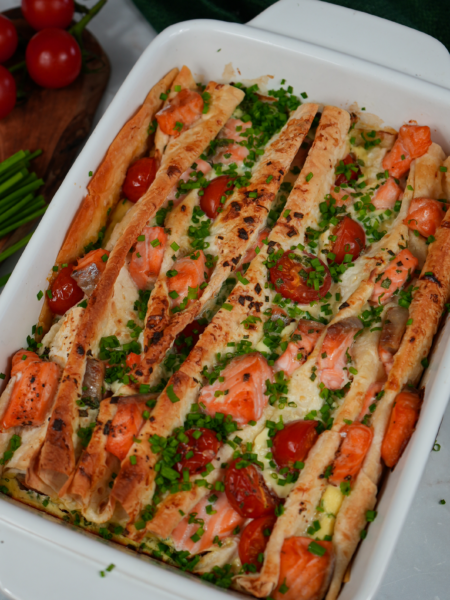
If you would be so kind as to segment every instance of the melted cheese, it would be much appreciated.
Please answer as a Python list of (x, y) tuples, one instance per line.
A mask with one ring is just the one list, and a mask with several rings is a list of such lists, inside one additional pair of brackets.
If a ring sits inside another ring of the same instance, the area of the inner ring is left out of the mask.
[(49, 331), (44, 337), (42, 341), (43, 346), (38, 350), (41, 355), (45, 349), (49, 348), (49, 359), (58, 364), (61, 368), (65, 367), (80, 321), (81, 317), (84, 312), (82, 307), (74, 306), (57, 322), (53, 325)]

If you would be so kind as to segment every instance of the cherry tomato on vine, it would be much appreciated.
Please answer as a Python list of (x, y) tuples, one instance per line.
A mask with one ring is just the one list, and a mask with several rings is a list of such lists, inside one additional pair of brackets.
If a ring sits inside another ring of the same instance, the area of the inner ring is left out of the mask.
[(179, 444), (178, 451), (181, 455), (181, 460), (177, 463), (176, 468), (179, 473), (182, 473), (184, 469), (188, 469), (190, 475), (201, 473), (205, 469), (206, 465), (212, 461), (216, 456), (221, 444), (215, 432), (209, 429), (203, 428), (187, 430), (184, 435), (187, 436), (188, 440)]
[(16, 29), (13, 23), (5, 16), (0, 14), (0, 64), (6, 61), (13, 56), (18, 44), (18, 37)]
[(227, 175), (221, 175), (211, 181), (204, 191), (204, 195), (201, 196), (200, 203), (201, 208), (209, 218), (214, 219), (218, 216), (218, 210), (223, 204), (220, 199), (225, 198), (229, 196), (226, 193), (234, 188), (234, 178), (232, 178)]
[(84, 296), (84, 293), (73, 278), (70, 276), (74, 268), (73, 264), (61, 269), (51, 286), (51, 298), (49, 298), (49, 305), (52, 312), (59, 315), (63, 315), (68, 310), (81, 301)]
[(348, 254), (352, 256), (352, 260), (358, 258), (360, 254), (365, 247), (366, 242), (364, 230), (358, 223), (349, 217), (347, 215), (339, 224), (334, 234), (337, 238), (334, 243), (331, 251), (335, 256), (334, 262), (337, 264), (342, 264), (346, 255)]
[(239, 543), (239, 555), (242, 565), (254, 565), (259, 573), (262, 566), (262, 561), (258, 560), (264, 552), (266, 547), (272, 530), (276, 521), (276, 516), (269, 516), (255, 519), (248, 524), (243, 531)]
[(16, 83), (11, 73), (4, 67), (0, 65), (0, 119), (5, 117), (11, 112), (15, 105), (16, 99)]
[(39, 86), (55, 89), (67, 86), (75, 80), (81, 71), (82, 61), (81, 51), (74, 37), (62, 29), (51, 28), (38, 31), (30, 41), (26, 50), (26, 66), (31, 77)]
[(318, 300), (319, 296), (324, 297), (331, 285), (332, 280), (328, 267), (319, 259), (313, 255), (308, 253), (301, 254), (290, 251), (286, 251), (277, 262), (274, 266), (270, 268), (270, 278), (276, 289), (284, 298), (289, 298), (301, 304), (308, 304), (313, 301)]
[(263, 477), (257, 468), (252, 464), (239, 468), (244, 461), (239, 458), (233, 461), (227, 468), (225, 478), (225, 491), (229, 502), (236, 512), (243, 517), (248, 518), (257, 518), (271, 515), (275, 512), (276, 503), (265, 484)]
[(22, 0), (21, 6), (22, 13), (27, 22), (36, 30), (40, 30), (48, 28), (57, 28), (64, 29), (68, 27), (73, 19), (74, 11), (74, 0)]
[(303, 462), (306, 458), (310, 450), (317, 440), (318, 434), (316, 430), (318, 422), (314, 420), (298, 420), (285, 424), (283, 429), (278, 431), (273, 439), (273, 452), (274, 460), (279, 468), (293, 468), (296, 462)]
[(155, 179), (158, 166), (157, 162), (155, 158), (144, 157), (138, 160), (128, 168), (125, 180), (122, 189), (126, 198), (132, 202), (135, 203), (143, 196)]

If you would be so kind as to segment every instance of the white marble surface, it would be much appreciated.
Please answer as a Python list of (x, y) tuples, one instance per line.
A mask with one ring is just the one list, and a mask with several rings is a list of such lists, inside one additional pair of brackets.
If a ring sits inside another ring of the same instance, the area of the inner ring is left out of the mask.
[[(403, 531), (380, 589), (372, 600), (446, 600), (450, 597), (450, 410), (448, 408), (437, 437), (442, 450), (431, 453), (427, 467), (408, 515)], [(143, 18), (130, 0), (110, 0), (89, 27), (97, 37), (111, 59), (112, 73), (107, 90), (96, 117), (97, 122), (137, 59), (156, 34)], [(19, 253), (0, 265), (0, 275), (11, 272), (19, 257)], [(18, 4), (17, 0), (1, 0), (1, 8), (6, 9)], [(446, 499), (447, 505), (439, 504), (440, 499)], [(6, 596), (0, 592), (0, 600), (6, 600)], [(34, 600), (31, 598), (22, 598), (19, 600)], [(61, 600), (54, 597), (47, 600)]]

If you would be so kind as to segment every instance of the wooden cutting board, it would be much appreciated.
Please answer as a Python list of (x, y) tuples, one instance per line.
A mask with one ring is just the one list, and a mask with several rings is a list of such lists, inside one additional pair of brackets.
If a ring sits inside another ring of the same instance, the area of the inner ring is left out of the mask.
[[(0, 160), (2, 161), (19, 150), (26, 149), (33, 151), (39, 148), (43, 150), (43, 154), (32, 161), (30, 171), (34, 171), (45, 180), (45, 186), (37, 192), (44, 195), (46, 201), (50, 202), (72, 164), (80, 146), (89, 133), (96, 110), (105, 90), (110, 74), (110, 66), (108, 58), (93, 35), (84, 29), (83, 38), (85, 49), (99, 57), (89, 62), (88, 67), (92, 72), (81, 73), (77, 79), (68, 87), (56, 90), (44, 89), (33, 83), (24, 70), (14, 74), (18, 88), (24, 91), (25, 97), (18, 100), (16, 106), (7, 118), (0, 120)], [(12, 20), (17, 29), (21, 42), (15, 56), (4, 66), (10, 66), (24, 60), (26, 43), (35, 33), (23, 18), (19, 7), (3, 12), (7, 17)], [(35, 222), (30, 222), (0, 240), (0, 252), (4, 250), (25, 236), (34, 226)]]

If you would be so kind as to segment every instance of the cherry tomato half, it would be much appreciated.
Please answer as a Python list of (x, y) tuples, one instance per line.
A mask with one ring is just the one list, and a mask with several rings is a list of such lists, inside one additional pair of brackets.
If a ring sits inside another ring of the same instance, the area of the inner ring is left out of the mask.
[(143, 196), (155, 179), (158, 166), (155, 158), (144, 157), (138, 160), (128, 168), (125, 180), (123, 185), (122, 190), (126, 198), (132, 202), (135, 203)]
[(4, 67), (0, 65), (0, 119), (2, 119), (8, 115), (14, 108), (16, 100), (16, 83), (11, 73)]
[(329, 290), (332, 282), (330, 273), (327, 266), (319, 259), (313, 255), (308, 253), (301, 254), (290, 251), (286, 251), (283, 255), (270, 270), (270, 278), (276, 289), (284, 298), (289, 298), (301, 304), (308, 304), (313, 301), (318, 300), (319, 296), (323, 297)]
[(51, 28), (43, 30), (35, 34), (28, 44), (26, 51), (26, 65), (31, 78), (40, 86), (53, 89), (65, 87), (72, 83), (80, 73), (82, 64), (81, 51), (74, 37), (62, 29)]
[(18, 37), (16, 29), (13, 23), (5, 16), (0, 14), (0, 64), (6, 61), (13, 56), (18, 44)]
[(314, 420), (297, 420), (284, 425), (283, 429), (278, 431), (273, 439), (273, 446), (272, 450), (275, 462), (281, 468), (293, 468), (296, 461), (303, 462), (318, 438), (318, 434), (316, 430), (318, 422)]
[(73, 19), (74, 11), (74, 0), (22, 0), (21, 5), (22, 14), (26, 20), (34, 29), (39, 30), (47, 28), (57, 28), (64, 29), (68, 27)]
[[(350, 153), (341, 161), (339, 163), (336, 169), (338, 173), (335, 183), (336, 186), (344, 186), (352, 180), (356, 181), (362, 174), (362, 172), (358, 164), (354, 155)], [(348, 165), (352, 165), (346, 169), (345, 166), (350, 166)]]
[(212, 461), (216, 456), (221, 444), (215, 432), (209, 429), (203, 428), (187, 430), (185, 434), (189, 439), (189, 441), (180, 443), (178, 450), (181, 454), (181, 460), (176, 464), (176, 468), (179, 473), (182, 473), (184, 469), (188, 469), (190, 475), (200, 473), (205, 469), (206, 465)]
[(198, 341), (200, 336), (204, 331), (206, 329), (207, 321), (203, 322), (201, 318), (200, 321), (195, 320), (188, 324), (184, 330), (178, 335), (175, 341), (175, 347), (178, 352), (188, 353), (195, 346)]
[(257, 518), (272, 515), (276, 507), (276, 503), (265, 484), (261, 474), (253, 464), (239, 468), (239, 465), (245, 461), (239, 458), (230, 463), (226, 471), (225, 480), (225, 490), (227, 498), (231, 505), (238, 514), (245, 518)]
[(63, 315), (68, 310), (81, 301), (84, 296), (83, 292), (76, 282), (71, 276), (74, 266), (70, 265), (61, 269), (51, 286), (51, 298), (49, 298), (49, 305), (52, 312), (59, 315)]
[(352, 256), (352, 261), (359, 257), (366, 244), (365, 233), (362, 227), (355, 221), (349, 217), (347, 215), (339, 224), (334, 234), (337, 238), (333, 245), (331, 252), (336, 255), (334, 261), (337, 264), (342, 264), (346, 255), (348, 254)]
[(219, 207), (224, 203), (220, 200), (228, 197), (227, 191), (228, 192), (234, 188), (234, 179), (226, 175), (221, 175), (211, 181), (204, 191), (204, 195), (201, 197), (200, 204), (201, 208), (209, 218), (214, 219), (217, 217)]
[(264, 552), (276, 521), (276, 516), (269, 516), (255, 519), (248, 524), (243, 531), (239, 543), (239, 555), (242, 565), (254, 565), (259, 573), (263, 564), (258, 559)]

